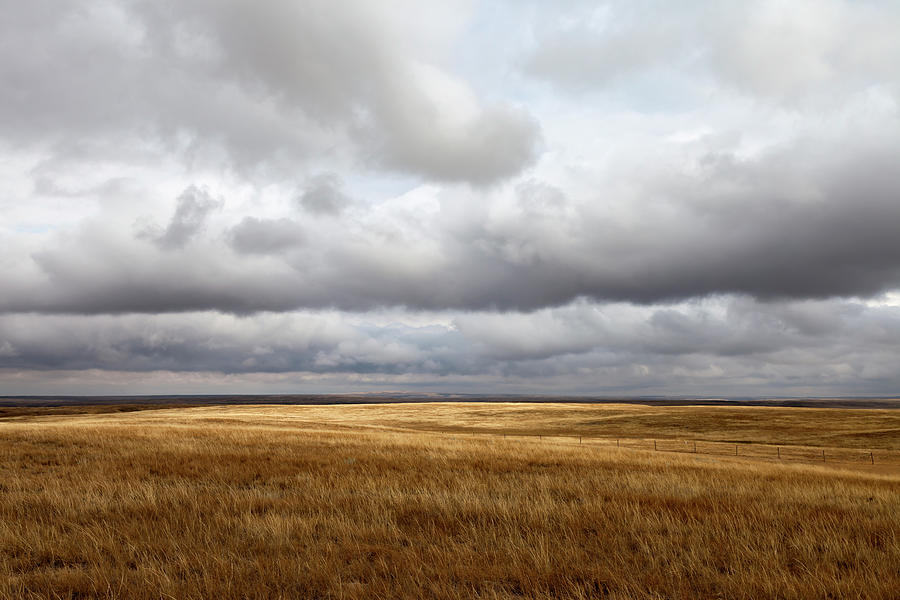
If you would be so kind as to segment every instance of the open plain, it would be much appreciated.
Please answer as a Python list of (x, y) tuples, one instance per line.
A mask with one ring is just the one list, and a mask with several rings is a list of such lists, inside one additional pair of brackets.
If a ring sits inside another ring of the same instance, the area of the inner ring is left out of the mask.
[(311, 406), (212, 406), (108, 412), (86, 408), (66, 414), (37, 408), (0, 414), (0, 598), (896, 598), (900, 587), (900, 410), (590, 404), (438, 403)]

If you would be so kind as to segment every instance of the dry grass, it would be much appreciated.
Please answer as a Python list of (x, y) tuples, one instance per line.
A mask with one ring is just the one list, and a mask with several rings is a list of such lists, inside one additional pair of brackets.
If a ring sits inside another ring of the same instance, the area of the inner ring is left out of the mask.
[[(900, 585), (900, 480), (897, 476), (716, 457), (506, 438), (485, 432), (568, 434), (609, 432), (629, 421), (633, 438), (645, 436), (652, 418), (675, 428), (692, 413), (681, 408), (463, 405), (191, 408), (109, 414), (32, 417), (0, 423), (0, 598), (827, 598), (896, 598)], [(809, 409), (707, 409), (688, 428), (699, 439), (728, 439), (736, 431), (776, 443), (790, 433), (790, 420), (803, 443), (839, 439), (853, 447), (871, 431), (896, 428), (896, 417), (883, 411), (853, 411), (854, 423)], [(436, 435), (427, 431), (480, 431), (483, 435)], [(897, 449), (897, 436), (882, 441), (885, 448)], [(771, 415), (776, 423), (767, 434), (764, 423)]]

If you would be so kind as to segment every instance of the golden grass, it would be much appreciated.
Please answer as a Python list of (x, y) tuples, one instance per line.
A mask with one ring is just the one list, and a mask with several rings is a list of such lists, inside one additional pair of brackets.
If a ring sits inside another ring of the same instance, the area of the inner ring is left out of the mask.
[[(674, 407), (423, 404), (365, 406), (188, 408), (123, 413), (29, 417), (0, 423), (0, 598), (896, 598), (900, 587), (900, 477), (704, 455), (664, 453), (558, 441), (502, 437), (501, 433), (600, 434), (631, 421), (633, 437), (644, 436), (649, 418), (677, 423), (691, 413)], [(867, 439), (853, 433), (895, 427), (894, 416), (878, 410), (852, 424), (804, 409), (752, 409), (741, 415), (708, 407), (694, 415), (709, 427), (700, 434), (725, 440), (737, 429), (766, 441), (779, 441), (791, 431), (784, 423), (765, 434), (765, 410), (774, 410), (778, 423), (792, 417), (802, 442)]]
[[(420, 404), (368, 405), (194, 407), (179, 411), (179, 418), (220, 423), (250, 422), (259, 425), (309, 424), (447, 432), (534, 435), (579, 435), (601, 437), (690, 439), (752, 443), (900, 450), (900, 410), (695, 406), (654, 406), (623, 404), (437, 402)], [(171, 414), (168, 410), (147, 410), (138, 415), (148, 422), (169, 419)]]

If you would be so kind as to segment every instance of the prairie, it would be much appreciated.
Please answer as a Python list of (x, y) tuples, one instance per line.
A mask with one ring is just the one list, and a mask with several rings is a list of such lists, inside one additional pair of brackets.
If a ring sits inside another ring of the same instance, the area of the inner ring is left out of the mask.
[[(18, 413), (0, 422), (0, 598), (896, 598), (900, 587), (900, 412), (881, 410), (542, 404), (432, 403), (395, 405), (198, 407), (86, 414)], [(844, 461), (817, 463), (810, 449), (847, 453)], [(770, 444), (795, 452), (793, 460), (772, 460)], [(875, 466), (853, 458), (871, 450), (877, 458)], [(738, 458), (716, 449), (741, 444)], [(665, 451), (653, 452), (651, 438)]]

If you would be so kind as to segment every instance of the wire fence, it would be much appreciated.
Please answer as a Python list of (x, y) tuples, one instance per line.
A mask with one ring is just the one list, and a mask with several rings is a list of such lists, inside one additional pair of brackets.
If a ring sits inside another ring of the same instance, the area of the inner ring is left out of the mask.
[(466, 434), (453, 434), (457, 436), (502, 438), (511, 441), (516, 440), (596, 446), (649, 451), (735, 457), (773, 461), (816, 463), (839, 463), (851, 465), (885, 465), (900, 466), (900, 451), (892, 450), (763, 443), (757, 442), (739, 442), (679, 439), (625, 438), (561, 435), (525, 434), (506, 434), (470, 432)]

